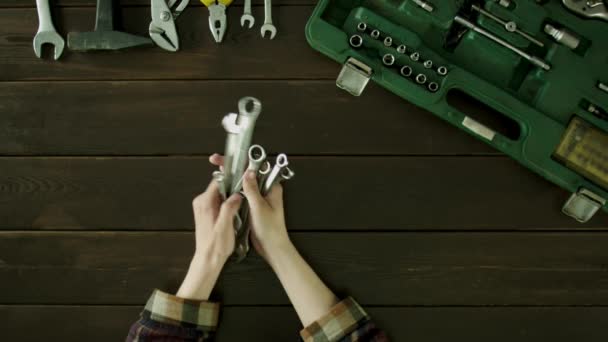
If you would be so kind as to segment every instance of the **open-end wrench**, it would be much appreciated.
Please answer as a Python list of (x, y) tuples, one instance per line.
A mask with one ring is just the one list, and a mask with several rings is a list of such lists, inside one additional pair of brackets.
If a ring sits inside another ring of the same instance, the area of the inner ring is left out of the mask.
[(251, 0), (245, 0), (244, 5), (244, 9), (243, 13), (241, 17), (241, 25), (243, 28), (248, 21), (248, 28), (251, 29), (255, 23), (255, 19), (252, 14), (251, 7)]
[(261, 34), (264, 39), (265, 36), (267, 31), (270, 35), (269, 38), (272, 39), (274, 38), (277, 32), (276, 28), (273, 24), (272, 19), (272, 1), (270, 0), (264, 0), (264, 4), (265, 18), (264, 23), (261, 28)]
[(49, 0), (36, 0), (39, 22), (39, 28), (33, 40), (33, 46), (35, 54), (38, 58), (41, 58), (42, 45), (46, 44), (50, 44), (54, 46), (54, 59), (57, 60), (61, 57), (65, 46), (65, 41), (56, 31), (55, 27), (54, 27), (50, 10)]

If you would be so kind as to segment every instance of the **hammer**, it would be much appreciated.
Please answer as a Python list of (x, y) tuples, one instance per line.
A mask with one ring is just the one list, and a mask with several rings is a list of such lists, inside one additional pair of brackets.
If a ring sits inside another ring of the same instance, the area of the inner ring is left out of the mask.
[(68, 35), (68, 46), (71, 50), (78, 51), (105, 50), (117, 50), (132, 47), (148, 45), (153, 45), (152, 39), (114, 30), (114, 23), (113, 0), (97, 0), (96, 19), (95, 31), (89, 32), (70, 32)]

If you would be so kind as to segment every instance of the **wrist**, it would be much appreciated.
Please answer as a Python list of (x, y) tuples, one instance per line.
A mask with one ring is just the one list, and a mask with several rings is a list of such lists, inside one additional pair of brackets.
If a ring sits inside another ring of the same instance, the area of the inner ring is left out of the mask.
[(181, 298), (204, 301), (208, 300), (212, 290), (216, 283), (225, 262), (220, 258), (211, 258), (207, 255), (195, 253), (185, 278), (176, 295)]
[(275, 244), (267, 250), (267, 261), (276, 273), (279, 269), (279, 267), (282, 262), (293, 258), (293, 256), (298, 254), (297, 250), (295, 246), (289, 239), (284, 240), (279, 243)]

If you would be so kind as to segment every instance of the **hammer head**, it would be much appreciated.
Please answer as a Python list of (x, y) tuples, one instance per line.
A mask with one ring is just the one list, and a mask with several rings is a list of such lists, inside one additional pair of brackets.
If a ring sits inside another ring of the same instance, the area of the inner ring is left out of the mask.
[(91, 32), (70, 32), (68, 35), (68, 46), (71, 50), (76, 51), (107, 50), (116, 50), (139, 46), (152, 45), (153, 43), (151, 39), (119, 31), (96, 30)]

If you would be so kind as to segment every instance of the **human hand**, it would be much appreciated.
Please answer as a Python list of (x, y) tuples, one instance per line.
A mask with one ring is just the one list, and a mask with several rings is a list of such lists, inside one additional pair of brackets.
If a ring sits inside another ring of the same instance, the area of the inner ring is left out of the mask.
[(187, 274), (177, 293), (177, 297), (199, 300), (207, 300), (225, 263), (233, 252), (235, 245), (235, 238), (233, 222), (242, 200), (240, 195), (233, 195), (222, 204), (216, 181), (212, 181), (205, 192), (193, 199), (193, 208), (195, 223), (195, 231), (196, 251), (192, 260)]
[[(287, 231), (284, 214), (283, 195), (283, 190), (280, 184), (275, 185), (265, 198), (260, 193), (255, 173), (248, 171), (245, 175), (243, 182), (243, 189), (249, 204), (250, 210), (250, 218), (249, 220), (252, 230), (251, 240), (254, 247), (259, 254), (270, 263), (273, 255), (281, 249), (292, 247)], [(223, 166), (223, 158), (220, 154), (215, 154), (209, 158), (211, 163), (217, 166)]]

